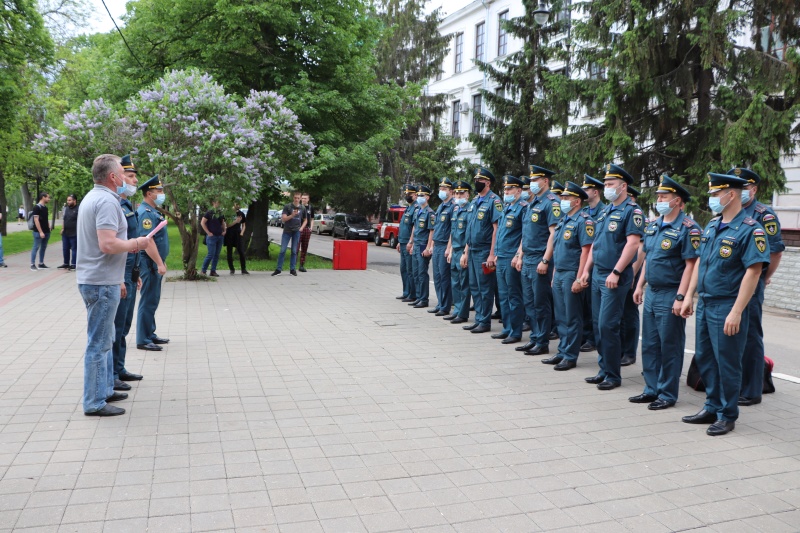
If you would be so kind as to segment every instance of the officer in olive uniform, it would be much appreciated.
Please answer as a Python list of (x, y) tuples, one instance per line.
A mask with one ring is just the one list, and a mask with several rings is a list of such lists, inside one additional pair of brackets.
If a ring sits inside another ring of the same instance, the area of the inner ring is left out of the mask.
[(469, 315), (470, 303), (469, 280), (469, 271), (468, 266), (462, 266), (461, 261), (466, 243), (466, 237), (468, 222), (468, 211), (469, 197), (472, 187), (467, 181), (458, 180), (453, 187), (455, 204), (451, 218), (451, 230), (446, 257), (451, 270), (451, 281), (453, 305), (452, 314), (443, 318), (455, 324), (467, 322)]
[(644, 219), (643, 212), (627, 194), (627, 186), (633, 182), (632, 176), (622, 168), (613, 164), (607, 164), (604, 179), (604, 195), (609, 202), (596, 220), (596, 232), (587, 267), (581, 275), (582, 284), (588, 288), (591, 273), (593, 316), (597, 323), (593, 327), (597, 337), (599, 373), (585, 380), (589, 383), (596, 384), (599, 390), (611, 390), (621, 385), (620, 357), (621, 353), (620, 328), (625, 296), (633, 281), (633, 266), (643, 233)]
[(543, 359), (542, 363), (555, 365), (554, 370), (565, 371), (575, 367), (578, 358), (583, 327), (583, 317), (581, 293), (585, 290), (581, 284), (579, 276), (586, 264), (595, 232), (594, 222), (585, 211), (581, 209), (582, 201), (588, 198), (587, 193), (578, 185), (568, 181), (561, 196), (560, 202), (562, 215), (552, 236), (554, 276), (553, 281), (553, 297), (556, 321), (560, 340), (557, 354), (547, 359)]
[[(637, 254), (637, 261), (633, 264), (634, 274), (634, 279), (632, 284), (629, 288), (625, 298), (621, 323), (620, 325), (621, 345), (622, 350), (620, 364), (622, 366), (630, 366), (636, 362), (640, 333), (641, 320), (638, 306), (635, 302), (633, 296), (641, 275), (641, 269), (643, 261), (643, 255)], [(629, 184), (627, 188), (629, 197), (636, 203), (641, 192)]]
[(550, 190), (550, 178), (556, 172), (534, 165), (530, 165), (530, 185), (533, 196), (528, 205), (524, 218), (521, 243), (518, 253), (522, 261), (522, 295), (527, 314), (533, 321), (528, 343), (515, 349), (519, 351), (524, 351), (526, 355), (539, 355), (549, 353), (549, 343), (552, 326), (552, 263), (552, 248), (548, 246), (549, 239), (562, 215), (560, 201)]
[(750, 315), (747, 311), (748, 304), (755, 291), (764, 266), (770, 262), (770, 250), (765, 229), (757, 222), (747, 215), (741, 204), (741, 190), (749, 181), (735, 176), (709, 173), (709, 206), (712, 211), (721, 215), (711, 220), (704, 230), (698, 252), (699, 260), (691, 280), (681, 311), (684, 318), (692, 314), (692, 296), (696, 287), (699, 296), (697, 304), (695, 357), (706, 391), (706, 401), (703, 409), (694, 415), (683, 417), (682, 422), (696, 424), (711, 424), (706, 432), (712, 436), (723, 435), (733, 430), (739, 413), (738, 401), (742, 380), (742, 359), (746, 343)]
[(428, 204), (431, 189), (424, 185), (419, 185), (417, 193), (417, 202), (418, 208), (413, 217), (414, 229), (411, 240), (407, 246), (412, 248), (412, 256), (417, 294), (417, 301), (408, 304), (416, 308), (426, 308), (429, 304), (429, 288), (430, 282), (429, 265), (433, 249), (433, 231), (435, 214)]
[(411, 184), (405, 184), (403, 188), (404, 198), (407, 205), (399, 222), (398, 235), (399, 251), (401, 255), (400, 262), (400, 273), (403, 286), (403, 292), (401, 296), (395, 298), (407, 302), (415, 302), (417, 299), (416, 295), (415, 280), (413, 274), (413, 262), (411, 254), (407, 249), (407, 245), (411, 238), (413, 230), (413, 216), (417, 208), (416, 201), (417, 187)]
[(451, 232), (451, 217), (455, 204), (453, 200), (453, 183), (447, 178), (442, 178), (439, 183), (439, 198), (442, 202), (436, 211), (433, 235), (433, 264), (434, 286), (437, 297), (437, 306), (428, 313), (435, 312), (435, 316), (449, 316), (452, 305), (451, 272), (445, 256)]
[(474, 181), (477, 194), (468, 208), (467, 244), (461, 260), (462, 266), (469, 265), (469, 274), (470, 292), (475, 306), (475, 323), (462, 327), (474, 333), (483, 333), (491, 330), (491, 318), (496, 282), (494, 257), (498, 224), (502, 216), (503, 206), (499, 197), (490, 190), (495, 179), (494, 175), (487, 169), (480, 167), (475, 172)]
[(528, 203), (520, 199), (523, 181), (515, 176), (507, 175), (502, 178), (504, 182), (504, 208), (502, 217), (498, 226), (495, 253), (497, 283), (500, 295), (501, 314), (504, 327), (500, 333), (491, 336), (495, 339), (502, 339), (502, 344), (510, 344), (517, 343), (521, 340), (523, 323), (525, 316), (525, 311), (521, 294), (522, 290), (520, 270), (515, 263), (520, 259), (516, 255), (522, 238), (522, 223)]
[(645, 259), (642, 269), (642, 277), (637, 283), (634, 300), (638, 304), (644, 303), (642, 323), (642, 363), (645, 386), (642, 394), (628, 398), (631, 403), (648, 403), (649, 410), (662, 410), (673, 406), (677, 401), (685, 347), (685, 319), (681, 315), (681, 308), (695, 265), (702, 231), (698, 225), (684, 213), (683, 208), (690, 198), (689, 192), (665, 173), (656, 191), (657, 199), (656, 210), (661, 216), (646, 226), (642, 251)]
[[(588, 199), (582, 209), (593, 221), (597, 220), (601, 212), (605, 208), (605, 204), (602, 200), (604, 188), (603, 182), (587, 174), (584, 174), (584, 180), (581, 187), (588, 194)], [(593, 310), (591, 302), (591, 290), (585, 290), (581, 292), (583, 316), (583, 328), (581, 352), (593, 352), (596, 348), (596, 338), (593, 327), (596, 321), (593, 317)]]
[(761, 402), (764, 374), (764, 352), (762, 318), (762, 309), (766, 284), (778, 267), (785, 247), (781, 235), (781, 227), (778, 218), (772, 208), (759, 202), (756, 197), (761, 179), (754, 171), (736, 166), (727, 173), (747, 180), (748, 184), (744, 186), (742, 194), (743, 208), (747, 215), (763, 226), (766, 233), (770, 252), (770, 263), (763, 270), (754, 295), (748, 304), (749, 324), (746, 344), (742, 364), (742, 383), (739, 401), (740, 406), (754, 405)]
[[(163, 275), (158, 272), (158, 265), (142, 250), (138, 262), (142, 283), (140, 300), (137, 312), (137, 323), (136, 340), (138, 349), (153, 351), (162, 351), (161, 345), (169, 342), (168, 338), (161, 338), (156, 335), (156, 324), (155, 315), (160, 301)], [(144, 201), (139, 206), (137, 213), (139, 225), (139, 236), (146, 236), (164, 220), (164, 216), (156, 209), (165, 202), (165, 197), (159, 177), (155, 175), (138, 188), (144, 195)], [(162, 261), (166, 261), (169, 251), (169, 244), (166, 226), (155, 234), (153, 238)]]

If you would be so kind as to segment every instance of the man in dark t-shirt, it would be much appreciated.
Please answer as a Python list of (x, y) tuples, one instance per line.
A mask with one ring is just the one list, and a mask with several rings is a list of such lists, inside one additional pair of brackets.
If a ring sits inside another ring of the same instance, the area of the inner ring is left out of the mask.
[(219, 208), (220, 202), (215, 200), (212, 204), (213, 208), (205, 213), (201, 221), (201, 227), (206, 234), (207, 254), (202, 263), (202, 273), (206, 274), (209, 264), (211, 264), (211, 277), (218, 277), (216, 270), (225, 235), (227, 229), (225, 219)]
[(281, 248), (276, 268), (272, 275), (273, 276), (279, 275), (282, 271), (287, 247), (291, 241), (290, 273), (295, 276), (297, 275), (296, 269), (298, 248), (301, 232), (306, 226), (306, 219), (305, 210), (301, 203), (301, 193), (296, 191), (293, 195), (293, 202), (284, 206), (281, 216), (281, 220), (284, 224), (281, 244)]
[[(44, 256), (50, 236), (51, 230), (48, 217), (49, 213), (47, 206), (50, 200), (50, 194), (42, 192), (38, 194), (37, 204), (32, 211), (32, 216), (34, 225), (33, 232), (33, 247), (31, 253), (31, 265), (30, 269), (33, 271), (48, 268), (44, 263)], [(36, 259), (37, 250), (39, 253), (39, 263), (37, 268)]]
[(77, 228), (78, 206), (77, 197), (73, 194), (68, 196), (66, 204), (63, 211), (63, 226), (61, 231), (63, 260), (63, 264), (57, 268), (64, 269), (75, 270), (76, 266), (77, 242)]
[(246, 227), (246, 215), (240, 208), (239, 203), (234, 203), (235, 217), (232, 225), (227, 228), (225, 235), (225, 244), (227, 251), (227, 260), (231, 275), (235, 274), (232, 252), (233, 247), (237, 250), (240, 260), (241, 274), (245, 275), (249, 274), (246, 268), (245, 252), (242, 240)]
[(305, 226), (301, 232), (300, 245), (300, 263), (299, 272), (306, 272), (304, 265), (305, 262), (312, 229), (312, 224), (315, 213), (313, 207), (310, 206), (310, 195), (307, 193), (302, 193), (301, 200), (302, 205), (305, 210)]

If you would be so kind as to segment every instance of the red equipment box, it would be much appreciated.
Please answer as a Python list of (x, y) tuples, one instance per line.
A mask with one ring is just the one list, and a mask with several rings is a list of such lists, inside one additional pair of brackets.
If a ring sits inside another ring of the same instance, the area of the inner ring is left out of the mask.
[(333, 242), (333, 270), (366, 270), (367, 264), (367, 241), (356, 241), (335, 239)]

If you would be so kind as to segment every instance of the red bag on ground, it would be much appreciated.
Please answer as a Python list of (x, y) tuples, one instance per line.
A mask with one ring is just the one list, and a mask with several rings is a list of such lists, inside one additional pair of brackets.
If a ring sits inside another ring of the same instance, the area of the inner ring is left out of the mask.
[(766, 394), (775, 392), (775, 387), (772, 378), (772, 371), (774, 367), (774, 362), (770, 357), (765, 356), (764, 377), (762, 393)]

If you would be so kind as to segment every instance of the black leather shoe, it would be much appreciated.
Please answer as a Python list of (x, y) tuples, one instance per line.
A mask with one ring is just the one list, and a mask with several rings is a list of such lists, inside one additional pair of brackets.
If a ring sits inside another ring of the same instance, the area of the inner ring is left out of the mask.
[(515, 344), (521, 341), (522, 340), (518, 337), (509, 337), (501, 341), (501, 344), (506, 345)]
[(635, 363), (637, 359), (630, 357), (623, 357), (620, 362), (621, 367), (622, 366), (629, 366)]
[(558, 355), (554, 355), (554, 356), (547, 358), (541, 360), (541, 363), (545, 364), (554, 365), (560, 363), (563, 359), (564, 358)]
[(153, 336), (153, 344), (157, 344), (159, 345), (163, 344), (167, 344), (171, 341), (167, 338), (161, 338), (157, 336)]
[(131, 386), (124, 382), (118, 379), (115, 379), (114, 384), (113, 390), (118, 391), (126, 391), (131, 390)]
[(591, 352), (596, 350), (596, 346), (588, 342), (585, 342), (580, 348), (580, 352)]
[(125, 413), (125, 409), (110, 405), (106, 405), (101, 409), (97, 411), (91, 412), (84, 412), (85, 416), (96, 416), (101, 417), (116, 416), (121, 415)]
[(577, 365), (576, 361), (567, 360), (563, 360), (554, 366), (554, 370), (559, 371), (565, 371), (576, 367)]
[(110, 397), (106, 398), (106, 402), (110, 403), (119, 401), (124, 400), (128, 398), (128, 394), (121, 392), (114, 392)]
[(302, 264), (299, 268), (299, 271), (304, 273), (308, 271), (306, 269)]
[(739, 406), (750, 406), (760, 404), (763, 398), (759, 397), (749, 398), (740, 396), (737, 402)]
[(476, 334), (478, 334), (487, 332), (491, 331), (491, 327), (487, 325), (477, 325), (479, 326), (471, 330), (471, 333)]
[(706, 433), (711, 436), (718, 436), (726, 434), (734, 430), (735, 426), (735, 421), (730, 421), (719, 420), (714, 423), (707, 429)]
[(648, 410), (663, 410), (674, 406), (676, 404), (673, 402), (668, 402), (665, 400), (659, 398), (654, 401), (648, 405)]
[(654, 395), (638, 394), (640, 395), (629, 397), (628, 400), (629, 402), (638, 404), (645, 403), (651, 403), (657, 400), (659, 398)]
[(708, 412), (704, 408), (694, 415), (686, 416), (682, 417), (682, 421), (685, 423), (694, 424), (709, 424), (713, 423), (717, 421), (717, 417), (715, 413)]
[(466, 326), (462, 326), (462, 329), (465, 330), (470, 331), (478, 327), (480, 325), (476, 322)]
[(416, 298), (404, 297), (401, 301), (405, 303), (412, 302), (416, 302)]
[(555, 340), (559, 339), (559, 337), (558, 333), (553, 331), (548, 335), (549, 340)]
[(528, 324), (524, 324), (522, 330), (522, 332), (528, 332), (531, 330), (531, 326)]
[(119, 379), (122, 381), (138, 381), (143, 379), (143, 376), (141, 375), (136, 374), (127, 372), (124, 372), (119, 374)]
[(427, 308), (429, 303), (421, 301), (419, 302), (412, 307), (414, 308)]
[(148, 351), (162, 351), (162, 347), (158, 345), (151, 343), (147, 343), (149, 344), (137, 344), (137, 349)]
[(436, 312), (434, 316), (441, 317), (448, 316), (449, 314), (449, 312), (440, 309), (440, 310)]
[(541, 345), (537, 345), (532, 348), (532, 349), (525, 351), (525, 355), (539, 355), (548, 354), (549, 352), (549, 347)]
[(219, 277), (218, 273), (217, 272), (212, 270), (210, 274), (211, 277)]
[(429, 313), (434, 314), (432, 313), (437, 313), (439, 312), (439, 308), (437, 307), (435, 307), (427, 311)]
[(460, 324), (468, 321), (468, 319), (459, 317), (456, 317), (452, 319), (451, 324)]
[(604, 381), (606, 379), (599, 374), (592, 377), (589, 377), (585, 378), (585, 382), (586, 382), (590, 384), (598, 384)]
[(501, 332), (491, 335), (492, 340), (493, 339), (506, 339), (508, 336), (508, 334), (503, 332)]
[(495, 311), (490, 317), (491, 319), (495, 319), (499, 320), (502, 318), (501, 315), (500, 311)]
[(458, 316), (450, 314), (452, 315), (443, 316), (443, 320), (449, 321), (454, 320)]
[(606, 380), (604, 380), (604, 381), (596, 385), (599, 390), (611, 390), (620, 386), (620, 383), (613, 382)]
[(412, 306), (415, 306), (422, 301), (417, 299), (407, 305), (414, 307)]
[(535, 347), (536, 343), (533, 341), (531, 341), (519, 347), (515, 347), (515, 351), (523, 351), (523, 352), (531, 349)]
[(396, 299), (400, 300), (404, 300), (408, 297), (404, 295), (402, 295), (397, 297), (396, 298)]

